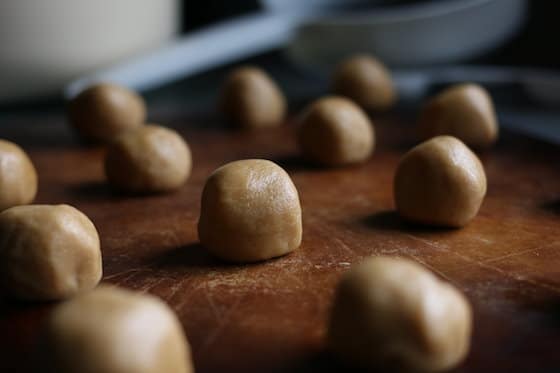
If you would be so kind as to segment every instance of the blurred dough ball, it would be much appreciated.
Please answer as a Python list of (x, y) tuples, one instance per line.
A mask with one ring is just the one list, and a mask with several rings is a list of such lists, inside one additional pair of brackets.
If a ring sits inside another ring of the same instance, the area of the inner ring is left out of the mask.
[(451, 136), (437, 136), (413, 148), (401, 160), (397, 169), (394, 184), (394, 194), (397, 210), (402, 217), (413, 222), (441, 226), (462, 227), (475, 217), (479, 210), (487, 190), (487, 181), (483, 166), (475, 154), (461, 141)]
[(116, 140), (108, 147), (105, 160), (105, 173), (110, 184), (117, 189), (128, 192), (137, 193), (153, 193), (173, 191), (181, 187), (190, 175), (192, 164), (190, 148), (185, 141), (176, 131), (157, 125), (146, 125), (124, 134)]
[(375, 134), (373, 125), (363, 110), (351, 101), (343, 97), (329, 96), (314, 101), (304, 112), (298, 133), (301, 150), (304, 156), (311, 161), (326, 166), (339, 166), (363, 162), (368, 159), (373, 152), (375, 144)]
[(462, 362), (468, 353), (472, 326), (472, 317), (470, 305), (466, 299), (456, 288), (440, 280), (425, 268), (410, 260), (387, 257), (372, 257), (353, 267), (343, 276), (336, 293), (328, 333), (330, 348), (339, 356), (348, 361), (365, 367), (387, 369), (381, 371), (419, 371), (436, 372), (448, 370)]
[(281, 90), (270, 76), (263, 70), (256, 67), (246, 66), (235, 69), (228, 76), (221, 91), (221, 108), (227, 119), (240, 127), (248, 129), (253, 129), (278, 126), (282, 124), (286, 114), (286, 100)]
[(229, 163), (215, 170), (207, 181), (203, 191), (198, 229), (200, 242), (214, 255), (224, 260), (236, 262), (251, 262), (263, 260), (287, 254), (299, 247), (302, 237), (302, 215), (298, 193), (288, 174), (280, 167), (271, 161), (258, 159), (249, 159)]
[(0, 282), (3, 293), (24, 300), (54, 300), (65, 299), (96, 287), (102, 276), (102, 261), (99, 237), (95, 227), (89, 218), (77, 209), (67, 205), (29, 205), (12, 207), (0, 213)]
[(356, 55), (345, 60), (339, 64), (335, 70), (332, 84), (335, 93), (348, 97), (353, 100), (366, 110), (382, 111), (391, 108), (397, 100), (397, 93), (392, 80), (390, 72), (380, 61), (373, 57), (368, 55)]
[(31, 203), (34, 199), (37, 191), (38, 177), (34, 166), (27, 154), (17, 145), (11, 142), (0, 139), (0, 211), (15, 206)]
[(84, 138), (95, 141), (109, 142), (125, 132), (139, 127), (144, 124), (146, 117), (146, 105), (142, 97), (129, 89), (114, 84), (102, 83), (88, 88), (82, 92), (69, 103), (68, 110), (68, 118), (70, 123), (78, 132)]
[(45, 359), (44, 364), (48, 372), (67, 373), (189, 373), (194, 371), (191, 360), (190, 347), (176, 316), (166, 304), (154, 296), (132, 292), (124, 289), (103, 285), (92, 291), (55, 307), (47, 321), (42, 336), (41, 353)]
[(422, 139), (427, 139), (440, 135), (450, 135), (456, 137), (470, 146), (477, 148), (489, 147), (497, 141), (499, 129), (492, 98), (484, 88), (476, 84), (460, 84), (447, 89), (431, 99), (424, 107), (420, 115), (419, 128)]

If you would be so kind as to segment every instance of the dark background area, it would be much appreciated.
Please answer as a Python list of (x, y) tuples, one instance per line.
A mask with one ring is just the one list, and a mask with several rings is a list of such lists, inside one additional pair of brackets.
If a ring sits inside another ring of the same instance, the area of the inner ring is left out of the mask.
[[(528, 21), (518, 36), (497, 51), (471, 62), (492, 63), (507, 65), (516, 65), (560, 68), (560, 53), (555, 53), (556, 44), (556, 36), (560, 34), (560, 23), (557, 11), (558, 1), (538, 1), (534, 0), (530, 2)], [(199, 2), (190, 1), (185, 3), (183, 11), (184, 15), (184, 31), (194, 31), (222, 20), (262, 10), (257, 0), (237, 0), (233, 1), (215, 0), (206, 0)], [(408, 3), (417, 3), (422, 1), (412, 1), (397, 1), (395, 6), (404, 6)]]

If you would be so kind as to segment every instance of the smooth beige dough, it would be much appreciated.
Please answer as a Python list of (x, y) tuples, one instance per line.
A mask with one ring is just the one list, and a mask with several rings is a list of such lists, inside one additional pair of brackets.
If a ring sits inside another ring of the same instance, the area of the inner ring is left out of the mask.
[(369, 368), (379, 368), (389, 372), (398, 371), (417, 371), (438, 372), (450, 369), (461, 363), (467, 355), (469, 350), (472, 325), (472, 315), (471, 308), (466, 298), (453, 286), (440, 280), (425, 268), (410, 260), (390, 257), (372, 257), (353, 267), (343, 276), (336, 292), (328, 332), (329, 346), (335, 354), (349, 362)]
[(440, 135), (450, 135), (456, 137), (471, 147), (480, 148), (488, 148), (498, 140), (499, 129), (493, 101), (488, 92), (480, 85), (470, 83), (457, 85), (447, 89), (430, 100), (424, 107), (420, 115), (419, 124), (419, 129), (422, 139), (427, 139)]
[(110, 142), (125, 132), (139, 127), (145, 123), (147, 108), (142, 96), (124, 87), (108, 83), (102, 83), (89, 87), (69, 102), (67, 113), (70, 124), (85, 139), (101, 142)]
[(271, 77), (263, 70), (259, 68), (251, 66), (243, 66), (232, 71), (228, 76), (222, 88), (220, 102), (221, 109), (225, 116), (234, 124), (245, 129), (256, 129), (261, 128), (274, 127), (282, 124), (286, 115), (287, 107), (286, 100), (283, 93)]
[(371, 156), (375, 147), (375, 131), (372, 123), (364, 111), (349, 99), (336, 96), (327, 96), (312, 103), (304, 112), (300, 120), (298, 135), (300, 147), (304, 157), (315, 163), (325, 166), (336, 167), (364, 162)]
[(34, 200), (37, 191), (38, 181), (37, 173), (33, 164), (27, 154), (17, 145), (11, 142), (0, 139), (0, 211), (14, 206), (28, 204)]
[(89, 218), (74, 207), (66, 205), (29, 205), (12, 207), (0, 213), (0, 286), (3, 293), (13, 297), (25, 300), (57, 300), (69, 298), (83, 292), (90, 290), (96, 286), (102, 277), (102, 260), (99, 237), (95, 227)]
[(56, 307), (47, 319), (42, 335), (40, 357), (44, 369), (49, 372), (65, 373), (194, 373), (189, 345), (181, 325), (173, 311), (161, 300), (153, 296), (134, 292), (106, 285), (102, 285), (93, 291), (75, 298)]
[(229, 163), (215, 170), (205, 184), (202, 196), (200, 217), (198, 227), (200, 243), (217, 257), (231, 262), (254, 262), (284, 255), (299, 247), (302, 237), (302, 215), (298, 193), (288, 174), (280, 167), (271, 161), (258, 159), (249, 159)]
[(190, 174), (192, 166), (192, 158), (190, 148), (183, 138), (175, 131), (161, 126), (153, 125), (146, 125), (122, 135), (108, 147), (105, 160), (105, 171), (109, 184), (116, 189), (133, 193), (150, 193), (169, 192), (177, 189), (184, 185)]
[(487, 188), (487, 181), (483, 166), (479, 159), (466, 145), (456, 138), (449, 136), (437, 136), (415, 147), (404, 156), (399, 163), (394, 181), (394, 193), (395, 203), (398, 213), (407, 220), (417, 223), (431, 225), (451, 227), (462, 227), (472, 220), (477, 214), (485, 196)]
[(391, 108), (397, 102), (397, 92), (394, 86), (390, 72), (381, 62), (372, 56), (368, 55), (357, 55), (346, 59), (339, 64), (335, 70), (333, 77), (333, 89), (335, 93), (348, 97), (367, 110), (383, 111)]

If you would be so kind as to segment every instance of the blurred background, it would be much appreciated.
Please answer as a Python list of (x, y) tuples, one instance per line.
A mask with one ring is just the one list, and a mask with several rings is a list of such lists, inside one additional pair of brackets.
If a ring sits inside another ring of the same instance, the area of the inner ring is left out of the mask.
[[(178, 110), (211, 111), (217, 90), (227, 69), (235, 64), (248, 62), (261, 65), (272, 74), (293, 101), (303, 100), (328, 89), (328, 74), (334, 63), (353, 53), (373, 53), (392, 68), (403, 99), (415, 102), (438, 87), (458, 81), (477, 81), (494, 90), (503, 104), (519, 108), (519, 101), (555, 110), (560, 99), (560, 80), (556, 73), (560, 60), (552, 43), (560, 28), (554, 10), (554, 2), (519, 0), (232, 0), (183, 1), (179, 0), (100, 0), (93, 2), (66, 0), (3, 0), (0, 4), (0, 121), (13, 120), (21, 113), (60, 110), (65, 94), (68, 99), (93, 81), (110, 80), (140, 90), (147, 96), (151, 114), (166, 113)], [(506, 107), (501, 113), (511, 116)]]
[[(473, 58), (470, 62), (496, 63), (506, 65), (512, 64), (517, 65), (536, 66), (556, 68), (560, 67), (560, 54), (552, 52), (550, 42), (551, 38), (560, 32), (560, 25), (555, 7), (555, 3), (550, 1), (527, 1), (526, 18), (517, 34), (513, 35), (511, 39), (505, 40), (504, 44), (478, 58)], [(250, 0), (225, 1), (217, 0), (207, 0), (203, 3), (191, 1), (183, 11), (184, 24), (181, 31), (186, 32), (200, 29), (217, 22), (233, 17), (251, 13), (260, 8), (258, 1)], [(448, 0), (395, 0), (393, 1), (376, 1), (380, 6), (398, 6), (422, 3), (445, 2)], [(498, 17), (495, 22), (501, 22)]]

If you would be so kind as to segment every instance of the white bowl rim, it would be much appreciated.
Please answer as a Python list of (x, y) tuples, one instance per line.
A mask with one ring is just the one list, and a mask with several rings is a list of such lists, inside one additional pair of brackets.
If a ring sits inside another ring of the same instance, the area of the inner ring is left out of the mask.
[(419, 21), (428, 21), (432, 19), (447, 16), (453, 13), (459, 13), (495, 2), (505, 2), (509, 3), (510, 0), (432, 0), (428, 2), (416, 4), (399, 5), (389, 8), (384, 8), (380, 6), (357, 13), (350, 11), (346, 14), (334, 16), (324, 15), (304, 21), (304, 26), (361, 26), (381, 24), (401, 23)]

